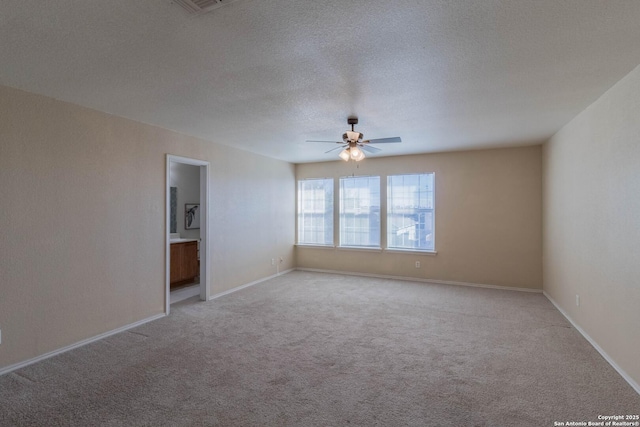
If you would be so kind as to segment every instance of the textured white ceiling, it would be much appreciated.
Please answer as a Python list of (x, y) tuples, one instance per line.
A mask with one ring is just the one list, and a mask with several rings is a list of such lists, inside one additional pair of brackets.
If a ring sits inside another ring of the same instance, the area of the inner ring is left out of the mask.
[(357, 129), (368, 138), (400, 136), (404, 143), (385, 145), (381, 156), (537, 143), (546, 139), (640, 63), (640, 0), (394, 0), (241, 0), (207, 14), (194, 17), (169, 0), (3, 0), (0, 4), (0, 83), (292, 162), (338, 159), (335, 153), (323, 154), (331, 145), (304, 143), (306, 139), (340, 140), (348, 114), (361, 118)]

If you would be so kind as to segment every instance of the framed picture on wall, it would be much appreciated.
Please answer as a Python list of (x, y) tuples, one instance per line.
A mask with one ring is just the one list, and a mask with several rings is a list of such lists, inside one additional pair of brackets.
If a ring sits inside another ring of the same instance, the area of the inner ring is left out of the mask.
[(185, 204), (185, 229), (200, 229), (200, 204)]

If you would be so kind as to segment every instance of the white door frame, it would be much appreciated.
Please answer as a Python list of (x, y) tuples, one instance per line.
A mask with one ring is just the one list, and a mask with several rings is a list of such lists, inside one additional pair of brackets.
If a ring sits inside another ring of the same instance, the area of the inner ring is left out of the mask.
[(170, 311), (170, 190), (171, 184), (170, 180), (171, 168), (171, 163), (181, 163), (200, 167), (200, 217), (201, 221), (200, 228), (200, 300), (207, 301), (210, 295), (210, 243), (209, 232), (210, 228), (209, 201), (209, 188), (210, 162), (178, 156), (167, 154), (166, 161), (166, 204), (165, 261), (165, 313), (168, 315)]

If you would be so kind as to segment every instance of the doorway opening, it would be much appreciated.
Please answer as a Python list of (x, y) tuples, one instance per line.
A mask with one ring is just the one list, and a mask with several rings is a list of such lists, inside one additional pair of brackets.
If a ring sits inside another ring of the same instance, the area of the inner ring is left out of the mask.
[(171, 303), (197, 295), (204, 301), (208, 300), (210, 295), (210, 279), (209, 210), (209, 176), (210, 162), (172, 155), (167, 155), (166, 164), (166, 195), (165, 270), (165, 312), (169, 315)]

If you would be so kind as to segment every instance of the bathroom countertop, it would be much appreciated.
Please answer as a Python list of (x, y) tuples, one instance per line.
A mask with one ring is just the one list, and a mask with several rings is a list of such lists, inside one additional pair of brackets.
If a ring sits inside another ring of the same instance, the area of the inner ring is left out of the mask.
[(189, 242), (197, 241), (200, 239), (190, 238), (173, 238), (175, 239), (170, 239), (170, 244), (178, 243), (182, 243)]

